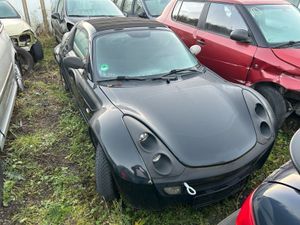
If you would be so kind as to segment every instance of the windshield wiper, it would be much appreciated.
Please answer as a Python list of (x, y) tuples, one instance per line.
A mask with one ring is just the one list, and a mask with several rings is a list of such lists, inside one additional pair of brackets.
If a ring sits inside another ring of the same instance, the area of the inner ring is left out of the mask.
[(200, 71), (194, 68), (186, 68), (184, 69), (174, 69), (167, 73), (161, 76), (162, 77), (168, 77), (168, 76), (183, 72), (200, 72)]
[(273, 46), (273, 48), (279, 48), (288, 47), (292, 47), (296, 45), (300, 44), (300, 41), (290, 41), (283, 43)]
[(119, 76), (110, 78), (106, 79), (102, 79), (98, 81), (100, 82), (104, 82), (115, 81), (131, 81), (133, 80), (138, 81), (142, 81), (147, 80), (146, 78), (136, 77), (122, 76)]

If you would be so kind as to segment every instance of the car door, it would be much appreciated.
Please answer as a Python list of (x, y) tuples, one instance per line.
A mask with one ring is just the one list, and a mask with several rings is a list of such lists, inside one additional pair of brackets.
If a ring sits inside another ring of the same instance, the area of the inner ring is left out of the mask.
[(172, 13), (171, 18), (172, 18), (168, 23), (167, 25), (183, 40), (185, 44), (189, 47), (195, 44), (195, 36), (197, 32), (197, 26), (199, 22), (199, 19), (201, 15), (205, 5), (205, 2), (190, 0), (181, 1), (179, 0), (176, 4)]
[(196, 34), (196, 39), (195, 43), (200, 43), (202, 50), (198, 57), (199, 61), (214, 71), (222, 76), (227, 80), (244, 84), (255, 54), (257, 48), (252, 37), (252, 43), (242, 43), (230, 39), (230, 33), (236, 29), (242, 29), (247, 30), (251, 35), (251, 32), (236, 6), (232, 4), (216, 3), (210, 3), (207, 15), (205, 21), (203, 21), (200, 28)]
[(13, 51), (13, 46), (9, 37), (4, 31), (2, 23), (0, 21), (0, 59), (1, 57), (0, 64), (0, 151), (4, 144), (5, 135), (7, 131), (11, 116), (13, 109), (15, 99), (17, 90), (17, 86), (15, 76), (14, 70)]
[[(94, 84), (92, 81), (92, 76), (88, 69), (69, 69), (69, 77), (71, 85), (72, 92), (75, 98), (75, 100), (82, 114), (86, 121), (89, 121), (94, 112), (99, 108), (99, 101), (97, 97), (94, 92)], [(76, 29), (75, 34), (73, 40), (73, 47), (71, 51), (66, 56), (73, 56), (78, 57), (88, 64), (89, 54), (89, 37), (88, 32), (84, 29), (80, 27)]]
[(58, 13), (59, 17), (59, 19), (52, 19), (53, 21), (53, 28), (55, 32), (60, 41), (62, 39), (63, 35), (67, 30), (66, 29), (65, 15), (64, 10), (64, 0), (58, 0), (57, 4), (56, 13)]

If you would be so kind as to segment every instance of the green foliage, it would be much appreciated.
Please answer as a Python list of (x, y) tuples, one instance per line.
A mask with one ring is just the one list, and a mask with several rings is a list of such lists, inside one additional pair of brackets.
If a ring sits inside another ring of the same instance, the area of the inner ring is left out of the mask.
[(189, 206), (176, 206), (157, 212), (134, 209), (120, 200), (108, 205), (97, 195), (95, 188), (94, 157), (95, 153), (87, 132), (87, 127), (69, 95), (64, 91), (58, 69), (53, 58), (53, 48), (55, 44), (52, 38), (42, 37), (45, 53), (45, 59), (36, 65), (33, 73), (25, 77), (26, 90), (18, 96), (9, 137), (6, 148), (5, 165), (4, 206), (13, 211), (12, 215), (7, 215), (12, 222), (18, 224), (77, 224), (81, 225), (98, 224), (132, 224), (136, 225), (161, 224), (195, 224), (204, 225), (215, 224), (239, 207), (244, 197), (275, 169), (289, 159), (288, 146), (293, 133), (299, 125), (298, 121), (291, 119), (279, 134), (274, 148), (265, 166), (253, 175), (243, 191), (217, 204), (200, 209), (195, 209)]

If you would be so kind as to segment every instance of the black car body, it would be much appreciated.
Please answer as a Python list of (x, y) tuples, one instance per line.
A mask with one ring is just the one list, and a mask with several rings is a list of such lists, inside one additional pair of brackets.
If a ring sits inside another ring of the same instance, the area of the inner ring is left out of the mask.
[[(171, 30), (154, 21), (135, 18), (113, 18), (98, 20), (82, 21), (75, 26), (61, 44), (56, 47), (54, 51), (66, 84), (66, 89), (72, 92), (84, 118), (89, 125), (89, 131), (96, 150), (96, 166), (97, 190), (108, 199), (113, 199), (114, 194), (106, 196), (100, 183), (105, 179), (109, 183), (115, 183), (118, 191), (136, 207), (151, 208), (159, 208), (174, 202), (187, 202), (202, 206), (219, 200), (235, 192), (241, 188), (249, 174), (263, 165), (272, 147), (275, 137), (273, 112), (264, 98), (254, 90), (227, 82), (208, 69), (198, 64), (195, 58)], [(182, 61), (193, 62), (193, 68), (184, 69), (156, 74), (162, 65), (178, 70)], [(85, 32), (85, 40), (81, 39), (82, 53), (78, 53), (77, 37), (79, 32)], [(129, 69), (137, 75), (133, 77), (123, 75)], [(107, 78), (108, 67), (113, 71)], [(147, 76), (153, 68), (155, 75)], [(138, 76), (146, 70), (146, 76)], [(109, 175), (101, 173), (109, 169)]]
[(112, 4), (110, 0), (100, 0), (102, 1), (94, 0), (56, 0), (52, 2), (51, 17), (51, 23), (56, 40), (60, 42), (64, 34), (65, 33), (71, 30), (75, 23), (79, 21), (97, 17), (114, 17), (112, 16), (120, 17), (124, 16), (122, 12), (113, 4)]
[(171, 0), (113, 0), (113, 1), (120, 9), (123, 12), (128, 16), (141, 17), (141, 18), (154, 19), (159, 16), (160, 16), (165, 7), (169, 2)]
[(292, 225), (296, 225), (300, 224), (300, 216), (299, 212), (300, 198), (300, 177), (299, 173), (300, 169), (300, 130), (294, 135), (294, 136), (291, 142), (290, 148), (292, 159), (293, 160), (288, 162), (272, 173), (245, 201), (241, 209), (235, 212), (218, 225), (280, 225), (285, 224)]

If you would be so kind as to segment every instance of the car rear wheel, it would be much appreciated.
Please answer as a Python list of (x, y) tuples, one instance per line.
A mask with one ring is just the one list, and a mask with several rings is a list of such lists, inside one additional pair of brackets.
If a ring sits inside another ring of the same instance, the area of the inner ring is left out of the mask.
[(257, 91), (265, 97), (271, 106), (275, 114), (276, 120), (276, 128), (279, 129), (282, 125), (285, 119), (286, 119), (287, 111), (287, 106), (285, 100), (283, 96), (276, 88), (269, 86), (260, 86), (256, 88)]
[(20, 64), (22, 72), (30, 72), (32, 69), (34, 65), (34, 61), (32, 55), (30, 53), (23, 49), (19, 47), (15, 47), (17, 54), (17, 59)]
[(118, 195), (117, 196), (117, 192), (116, 187), (114, 182), (110, 165), (104, 152), (100, 145), (98, 144), (96, 148), (96, 188), (98, 193), (107, 201), (112, 201), (116, 199)]
[(34, 61), (35, 62), (42, 60), (44, 57), (44, 55), (42, 45), (40, 41), (37, 41), (31, 48), (31, 50), (30, 50), (32, 54)]

